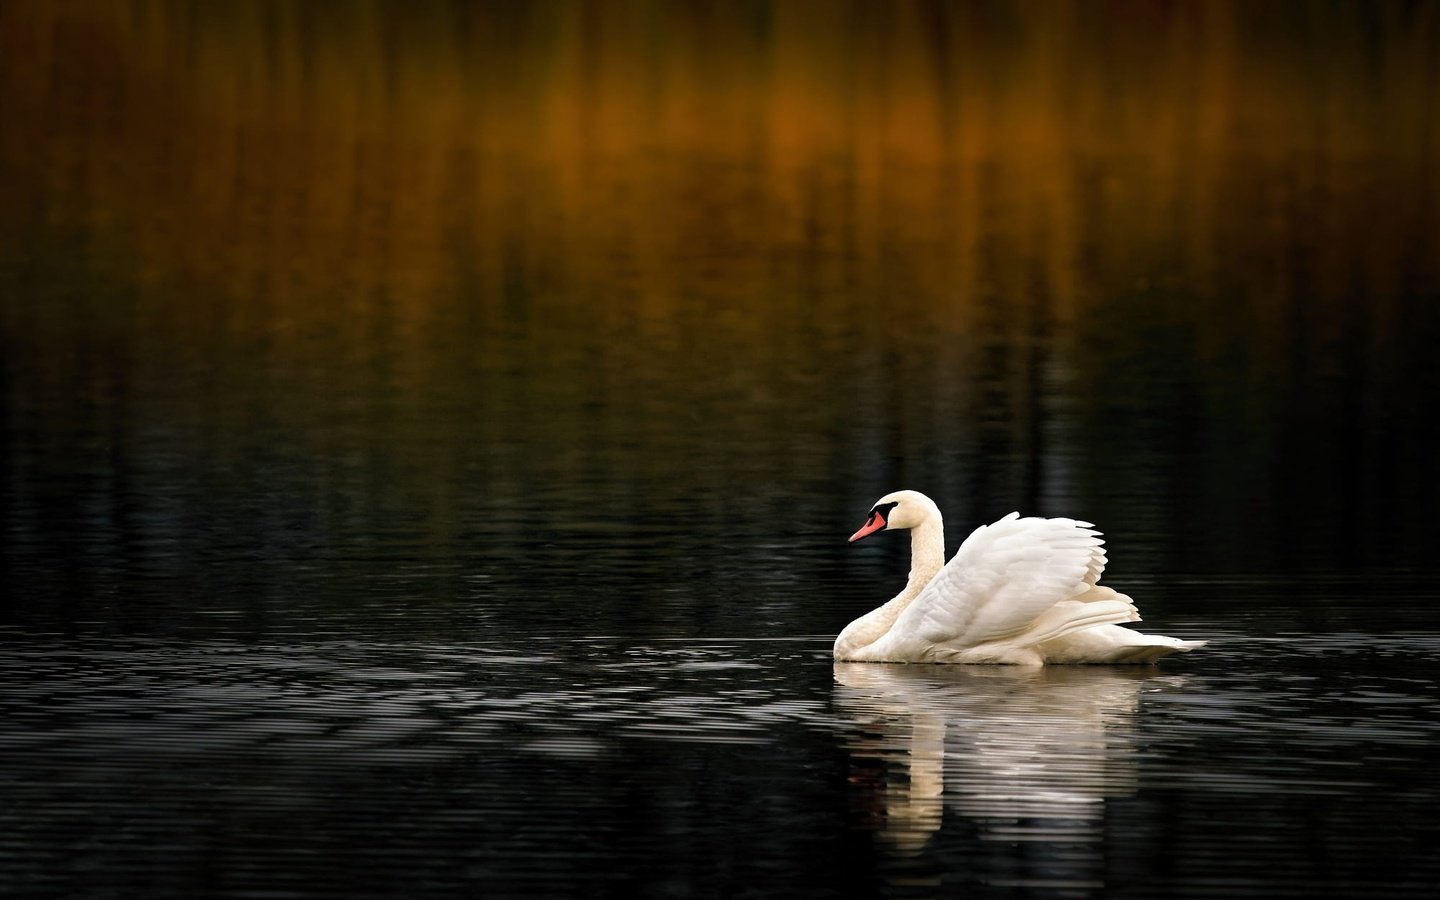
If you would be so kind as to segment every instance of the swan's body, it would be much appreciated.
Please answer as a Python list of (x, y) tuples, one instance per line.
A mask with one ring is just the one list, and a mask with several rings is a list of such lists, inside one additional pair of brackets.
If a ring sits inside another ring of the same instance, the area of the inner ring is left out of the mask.
[(1205, 642), (1142, 634), (1119, 624), (1140, 619), (1132, 599), (1098, 583), (1107, 560), (1101, 539), (1089, 524), (1065, 518), (1021, 518), (1014, 512), (992, 524), (975, 529), (947, 565), (944, 561), (943, 524), (939, 509), (927, 496), (913, 491), (900, 491), (881, 498), (851, 542), (881, 530), (910, 529), (912, 544), (912, 569), (906, 586), (894, 599), (847, 625), (834, 643), (836, 660), (863, 662), (998, 664), (1150, 663), (1164, 656), (1202, 646)]

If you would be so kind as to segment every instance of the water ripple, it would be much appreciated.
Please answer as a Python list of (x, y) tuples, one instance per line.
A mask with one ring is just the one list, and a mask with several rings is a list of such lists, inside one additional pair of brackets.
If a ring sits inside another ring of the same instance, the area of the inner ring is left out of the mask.
[[(1213, 625), (1215, 649), (1168, 668), (994, 668), (833, 664), (826, 639), (630, 643), (611, 638), (448, 644), (331, 640), (280, 642), (41, 641), (17, 642), (0, 663), (0, 757), (7, 803), (0, 825), (15, 838), (0, 846), (0, 865), (41, 881), (54, 860), (45, 847), (79, 850), (94, 822), (134, 834), (149, 851), (196, 859), (204, 849), (174, 825), (214, 836), (223, 811), (270, 823), (301, 821), (348, 836), (331, 812), (360, 802), (359, 823), (385, 810), (440, 845), (468, 834), (471, 848), (514, 883), (560, 886), (588, 882), (597, 855), (583, 847), (545, 868), (541, 849), (576, 837), (568, 817), (578, 809), (611, 853), (651, 858), (619, 836), (635, 827), (662, 844), (676, 834), (738, 842), (845, 829), (872, 836), (888, 859), (891, 889), (925, 882), (939, 861), (987, 848), (971, 880), (990, 889), (1083, 892), (1107, 881), (1105, 861), (1120, 841), (1166, 841), (1162, 853), (1191, 875), (1237, 850), (1224, 829), (1187, 827), (1167, 838), (1144, 818), (1160, 813), (1225, 822), (1247, 808), (1266, 812), (1243, 827), (1248, 846), (1237, 884), (1319, 884), (1300, 869), (1313, 858), (1295, 843), (1311, 818), (1325, 816), (1328, 831), (1361, 841), (1395, 810), (1439, 801), (1426, 759), (1440, 735), (1440, 634), (1249, 636)], [(247, 841), (253, 865), (264, 866), (281, 848)], [(1402, 843), (1371, 850), (1419, 866)], [(657, 820), (642, 826), (631, 807), (638, 796)], [(747, 805), (762, 800), (769, 810), (759, 831)], [(1196, 877), (1191, 894), (1202, 896), (1220, 883)], [(491, 855), (509, 845), (509, 863)]]

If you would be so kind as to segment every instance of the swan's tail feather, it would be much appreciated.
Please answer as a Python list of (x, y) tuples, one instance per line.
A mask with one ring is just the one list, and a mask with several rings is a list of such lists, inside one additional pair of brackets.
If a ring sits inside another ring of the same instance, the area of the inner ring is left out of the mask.
[(1156, 635), (1141, 635), (1144, 637), (1165, 642), (1119, 648), (1111, 661), (1117, 663), (1153, 663), (1164, 657), (1177, 652), (1186, 652), (1204, 645), (1207, 641), (1184, 641)]
[(1182, 640), (1166, 636), (1141, 633), (1118, 625), (1107, 625), (1074, 632), (1035, 647), (1048, 663), (1063, 664), (1089, 663), (1094, 664), (1149, 664), (1176, 652), (1187, 652), (1207, 644), (1205, 640)]
[[(1134, 604), (1129, 597), (1109, 589), (1097, 588), (1079, 598), (1063, 601), (1056, 604), (1038, 617), (1025, 631), (1016, 642), (1031, 646), (1058, 639), (1072, 633), (1097, 626), (1118, 624), (1124, 622), (1138, 621), (1140, 617)], [(1108, 595), (1095, 596), (1102, 590)]]

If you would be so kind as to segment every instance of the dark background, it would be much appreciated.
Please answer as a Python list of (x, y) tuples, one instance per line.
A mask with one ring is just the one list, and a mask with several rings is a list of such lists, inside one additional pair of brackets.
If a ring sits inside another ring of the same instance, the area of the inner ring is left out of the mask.
[[(619, 586), (646, 569), (683, 596), (649, 596), (687, 634), (729, 614), (681, 585), (722, 579), (736, 562), (751, 593), (805, 583), (827, 599), (869, 570), (837, 542), (877, 495), (904, 486), (931, 492), (950, 515), (951, 537), (1011, 510), (1093, 519), (1112, 536), (1115, 571), (1158, 583), (1141, 608), (1169, 610), (1163, 587), (1183, 576), (1405, 577), (1429, 566), (1440, 279), (1434, 4), (336, 4), (6, 4), (0, 36), (6, 126), (0, 136), (0, 345), (5, 391), (0, 477), (9, 615), (54, 627), (158, 627), (136, 608), (161, 599), (192, 610), (241, 606), (260, 628), (320, 594), (338, 617), (364, 606), (476, 604), (512, 610), (583, 575)], [(807, 597), (759, 623), (748, 606), (726, 628), (833, 633), (850, 615)], [(584, 627), (628, 627), (633, 601), (596, 591)], [(1302, 617), (1320, 602), (1290, 597)]]

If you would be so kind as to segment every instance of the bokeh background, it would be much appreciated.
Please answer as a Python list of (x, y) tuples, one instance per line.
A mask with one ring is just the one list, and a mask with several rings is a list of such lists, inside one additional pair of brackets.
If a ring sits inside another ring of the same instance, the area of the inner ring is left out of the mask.
[[(878, 494), (903, 486), (929, 491), (950, 514), (951, 537), (1011, 510), (1094, 519), (1112, 536), (1117, 570), (1161, 587), (1189, 578), (1268, 577), (1287, 584), (1410, 577), (1431, 562), (1440, 252), (1439, 11), (1430, 3), (435, 3), (137, 3), (8, 2), (0, 13), (0, 179), (0, 331), (5, 403), (0, 485), (12, 614), (58, 626), (122, 620), (144, 603), (246, 610), (257, 628), (319, 592), (343, 611), (375, 599), (382, 575), (413, 605), (523, 606), (588, 574), (627, 588), (586, 608), (629, 629), (634, 587), (698, 630), (731, 612), (723, 597), (809, 583), (818, 597), (787, 594), (758, 628), (833, 633), (856, 603), (833, 592), (903, 566), (904, 542), (859, 556), (836, 544)], [(679, 586), (731, 581), (717, 596)]]

